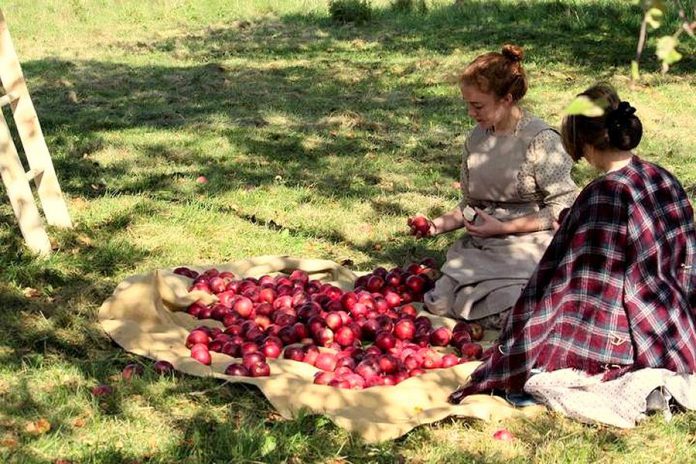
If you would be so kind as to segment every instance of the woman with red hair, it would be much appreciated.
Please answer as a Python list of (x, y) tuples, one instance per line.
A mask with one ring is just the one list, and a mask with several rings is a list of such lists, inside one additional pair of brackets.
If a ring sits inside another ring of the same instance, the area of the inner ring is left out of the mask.
[(465, 228), (467, 233), (448, 250), (441, 277), (423, 299), (427, 309), (433, 313), (461, 319), (478, 321), (486, 328), (500, 328), (551, 239), (561, 210), (571, 205), (577, 193), (577, 188), (570, 176), (572, 162), (563, 149), (558, 132), (523, 108), (520, 103), (527, 91), (528, 85), (522, 62), (524, 56), (521, 47), (506, 44), (501, 51), (480, 55), (469, 64), (459, 78), (461, 94), (476, 125), (466, 140), (461, 168), (461, 202), (453, 210), (427, 222), (428, 230), (424, 233), (413, 230), (416, 235), (431, 236)]

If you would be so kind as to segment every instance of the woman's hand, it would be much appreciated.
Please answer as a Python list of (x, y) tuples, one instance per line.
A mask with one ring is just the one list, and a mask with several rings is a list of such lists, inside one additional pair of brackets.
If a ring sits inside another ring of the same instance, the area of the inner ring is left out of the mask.
[(468, 231), (472, 236), (484, 238), (493, 236), (502, 235), (508, 233), (505, 227), (505, 223), (486, 213), (478, 208), (474, 208), (477, 214), (478, 221), (472, 222), (467, 221), (464, 218), (464, 224)]
[(437, 235), (437, 230), (435, 226), (431, 220), (426, 217), (421, 215), (418, 215), (414, 217), (407, 220), (407, 224), (410, 228), (410, 234), (420, 238)]

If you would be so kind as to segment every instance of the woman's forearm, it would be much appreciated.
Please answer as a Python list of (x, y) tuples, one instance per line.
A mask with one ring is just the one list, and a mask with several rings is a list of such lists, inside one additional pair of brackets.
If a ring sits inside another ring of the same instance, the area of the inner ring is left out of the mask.
[(436, 235), (452, 231), (460, 228), (464, 226), (464, 218), (461, 210), (459, 207), (455, 207), (454, 209), (432, 220), (435, 230)]
[(503, 232), (505, 234), (515, 234), (536, 232), (550, 228), (539, 218), (537, 213), (531, 213), (531, 214), (523, 216), (517, 218), (502, 222)]

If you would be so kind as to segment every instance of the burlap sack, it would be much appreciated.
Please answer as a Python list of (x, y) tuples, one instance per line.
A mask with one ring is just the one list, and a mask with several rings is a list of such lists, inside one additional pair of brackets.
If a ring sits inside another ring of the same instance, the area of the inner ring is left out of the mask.
[[(215, 300), (211, 294), (187, 291), (191, 281), (168, 270), (159, 270), (152, 273), (132, 276), (119, 284), (111, 297), (104, 302), (99, 311), (99, 322), (113, 340), (127, 351), (153, 359), (170, 361), (178, 371), (197, 376), (212, 376), (232, 382), (241, 382), (256, 385), (284, 418), (291, 418), (302, 410), (326, 415), (338, 425), (359, 435), (367, 442), (378, 442), (399, 437), (418, 425), (431, 423), (453, 415), (495, 420), (520, 414), (530, 415), (539, 411), (540, 407), (516, 409), (500, 398), (484, 395), (470, 396), (460, 405), (451, 405), (446, 400), (450, 393), (465, 382), (478, 363), (472, 362), (445, 369), (432, 370), (393, 386), (373, 387), (362, 390), (348, 390), (313, 384), (313, 376), (319, 370), (309, 364), (283, 359), (269, 360), (271, 376), (263, 378), (232, 377), (224, 374), (225, 369), (234, 359), (226, 355), (212, 352), (212, 366), (205, 366), (192, 359), (184, 343), (189, 331), (204, 323), (181, 311), (198, 299)], [(271, 256), (264, 256), (227, 264), (191, 268), (200, 271), (213, 267), (245, 277), (258, 277), (265, 274), (288, 273), (295, 269), (307, 271), (311, 277), (347, 289), (351, 288), (357, 275), (331, 261)], [(429, 315), (435, 325), (454, 326), (455, 320)], [(206, 325), (222, 327), (216, 320), (205, 320)]]

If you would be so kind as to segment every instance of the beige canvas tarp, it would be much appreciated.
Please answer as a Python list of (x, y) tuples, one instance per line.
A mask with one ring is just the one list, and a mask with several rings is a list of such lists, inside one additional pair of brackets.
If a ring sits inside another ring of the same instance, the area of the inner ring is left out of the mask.
[[(256, 385), (282, 416), (289, 419), (302, 410), (326, 415), (338, 425), (359, 435), (366, 441), (375, 442), (397, 438), (417, 426), (434, 422), (450, 416), (462, 416), (491, 421), (521, 414), (530, 415), (540, 411), (540, 407), (514, 408), (501, 398), (484, 395), (469, 396), (461, 405), (451, 405), (446, 400), (449, 394), (465, 381), (478, 363), (472, 362), (445, 369), (432, 370), (392, 386), (373, 387), (362, 390), (348, 390), (313, 384), (313, 376), (319, 370), (308, 364), (284, 359), (270, 360), (271, 375), (265, 378), (233, 377), (224, 374), (225, 369), (234, 359), (226, 355), (212, 352), (212, 365), (206, 366), (192, 359), (184, 343), (189, 331), (203, 323), (182, 311), (198, 299), (212, 301), (216, 298), (209, 294), (187, 291), (191, 281), (168, 270), (158, 270), (150, 273), (132, 276), (118, 285), (111, 297), (104, 302), (99, 311), (99, 322), (113, 340), (127, 351), (156, 360), (170, 361), (178, 371), (195, 376), (211, 376), (233, 382), (241, 382)], [(213, 267), (221, 271), (230, 271), (241, 277), (259, 277), (266, 274), (289, 273), (295, 269), (306, 270), (310, 276), (346, 289), (352, 289), (356, 274), (332, 261), (271, 256), (264, 256), (226, 264), (190, 267), (200, 271)], [(434, 325), (454, 326), (455, 320), (430, 315)], [(205, 320), (206, 325), (223, 327), (215, 320)]]

